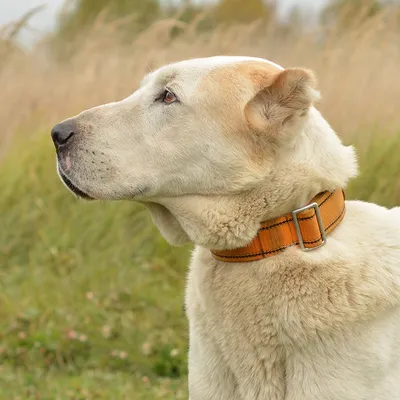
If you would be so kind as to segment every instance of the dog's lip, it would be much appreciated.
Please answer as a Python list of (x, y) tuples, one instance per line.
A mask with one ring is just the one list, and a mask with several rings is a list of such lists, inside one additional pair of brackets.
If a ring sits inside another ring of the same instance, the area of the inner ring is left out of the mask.
[(94, 198), (90, 196), (86, 193), (77, 187), (66, 175), (59, 166), (58, 169), (61, 178), (67, 187), (77, 196), (86, 200), (94, 200)]

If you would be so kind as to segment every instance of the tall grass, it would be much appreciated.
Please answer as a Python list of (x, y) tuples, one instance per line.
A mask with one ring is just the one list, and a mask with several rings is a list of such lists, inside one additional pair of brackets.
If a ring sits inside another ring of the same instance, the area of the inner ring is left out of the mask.
[[(323, 98), (320, 108), (340, 134), (346, 136), (378, 124), (386, 131), (392, 132), (399, 125), (400, 85), (396, 84), (400, 59), (398, 14), (394, 13), (389, 8), (351, 30), (343, 33), (334, 28), (317, 27), (308, 32), (295, 30), (283, 36), (275, 34), (275, 24), (264, 27), (254, 24), (223, 29), (218, 28), (200, 35), (195, 28), (196, 21), (188, 25), (170, 20), (158, 21), (140, 35), (133, 37), (131, 43), (120, 44), (118, 40), (118, 27), (127, 21), (118, 21), (106, 24), (100, 17), (90, 31), (80, 38), (80, 47), (69, 57), (56, 61), (48, 51), (46, 40), (25, 54), (18, 52), (2, 57), (0, 76), (0, 85), (4, 101), (0, 110), (2, 125), (1, 138), (21, 127), (25, 130), (25, 125), (45, 128), (57, 121), (88, 107), (127, 96), (134, 90), (145, 73), (165, 63), (188, 58), (226, 54), (258, 56), (273, 60), (285, 66), (305, 66), (315, 70), (319, 79)], [(171, 39), (171, 32), (178, 23), (183, 31), (178, 38)], [(65, 54), (70, 50), (67, 43), (63, 43), (61, 50)]]
[(201, 18), (188, 25), (172, 20), (160, 20), (130, 42), (119, 40), (119, 26), (127, 21), (111, 23), (99, 18), (93, 28), (79, 39), (79, 45), (65, 43), (55, 51), (50, 38), (46, 38), (30, 51), (20, 51), (12, 42), (0, 41), (0, 86), (2, 102), (0, 109), (0, 188), (0, 399), (166, 399), (185, 398), (187, 329), (182, 307), (184, 280), (188, 249), (171, 249), (158, 234), (143, 209), (127, 202), (107, 204), (78, 202), (66, 192), (56, 177), (53, 151), (48, 135), (53, 124), (86, 108), (125, 97), (133, 91), (145, 73), (171, 61), (223, 54), (256, 56), (270, 59), (284, 66), (302, 66), (316, 70), (323, 98), (319, 107), (345, 142), (355, 144), (360, 157), (361, 175), (350, 187), (348, 196), (375, 201), (391, 207), (399, 203), (400, 99), (399, 71), (400, 57), (398, 19), (388, 7), (375, 16), (344, 31), (333, 26), (289, 31), (279, 34), (277, 26), (255, 24), (218, 28), (199, 34), (196, 28)]

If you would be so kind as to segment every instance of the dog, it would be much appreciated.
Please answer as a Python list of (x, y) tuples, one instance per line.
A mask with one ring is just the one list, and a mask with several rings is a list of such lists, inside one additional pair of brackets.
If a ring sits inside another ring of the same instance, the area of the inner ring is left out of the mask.
[(124, 100), (89, 109), (56, 125), (51, 132), (56, 149), (58, 174), (69, 190), (84, 199), (134, 200), (146, 206), (161, 234), (173, 245), (194, 244), (186, 291), (186, 311), (189, 322), (189, 400), (400, 400), (400, 214), (397, 208), (389, 209), (371, 203), (344, 200), (347, 183), (358, 174), (356, 154), (352, 146), (345, 146), (315, 106), (320, 96), (314, 72), (301, 68), (284, 68), (270, 61), (258, 58), (221, 56), (182, 61), (164, 66), (146, 76), (137, 90)]

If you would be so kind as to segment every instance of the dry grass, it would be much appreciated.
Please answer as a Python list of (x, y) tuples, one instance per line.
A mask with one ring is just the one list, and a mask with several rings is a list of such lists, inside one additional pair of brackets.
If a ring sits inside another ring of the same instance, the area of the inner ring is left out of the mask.
[(175, 22), (170, 20), (159, 21), (129, 44), (118, 45), (117, 25), (124, 23), (104, 24), (100, 17), (91, 33), (82, 38), (80, 48), (75, 55), (61, 61), (56, 62), (46, 50), (47, 43), (43, 42), (30, 52), (10, 54), (0, 69), (0, 85), (4, 103), (0, 109), (0, 118), (2, 122), (1, 147), (6, 139), (20, 127), (48, 127), (57, 121), (92, 106), (124, 97), (131, 93), (146, 72), (168, 62), (189, 58), (225, 54), (257, 56), (270, 59), (285, 66), (304, 66), (315, 70), (319, 78), (323, 99), (320, 108), (340, 134), (347, 136), (375, 125), (389, 132), (400, 125), (400, 87), (397, 83), (400, 58), (398, 23), (397, 16), (388, 9), (344, 35), (334, 29), (325, 29), (318, 27), (310, 32), (293, 32), (282, 38), (275, 34), (274, 26), (262, 27), (256, 25), (219, 29), (199, 35), (192, 24), (184, 27), (184, 32), (178, 39), (171, 41), (170, 34)]

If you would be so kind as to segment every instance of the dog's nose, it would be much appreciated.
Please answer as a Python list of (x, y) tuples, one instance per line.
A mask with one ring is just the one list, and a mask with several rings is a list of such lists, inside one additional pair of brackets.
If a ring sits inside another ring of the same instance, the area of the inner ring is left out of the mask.
[(53, 141), (57, 148), (61, 146), (66, 144), (75, 134), (75, 127), (73, 122), (69, 121), (65, 121), (58, 124), (54, 126), (51, 132), (51, 136)]

